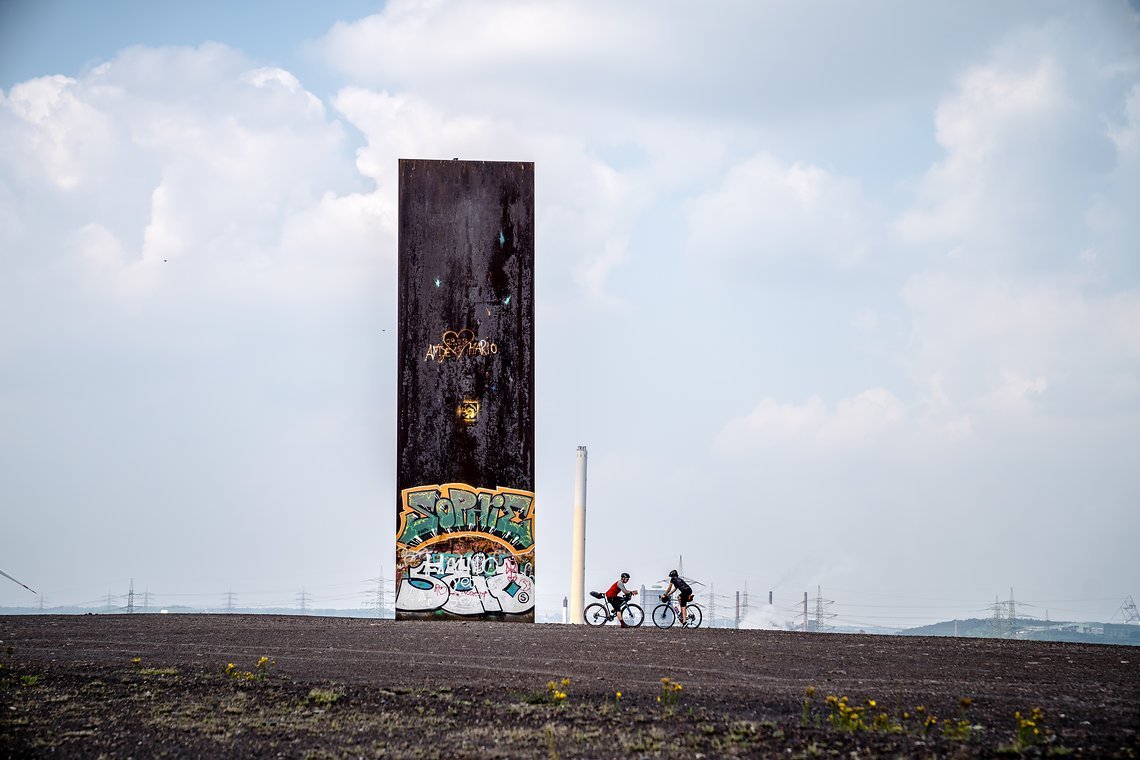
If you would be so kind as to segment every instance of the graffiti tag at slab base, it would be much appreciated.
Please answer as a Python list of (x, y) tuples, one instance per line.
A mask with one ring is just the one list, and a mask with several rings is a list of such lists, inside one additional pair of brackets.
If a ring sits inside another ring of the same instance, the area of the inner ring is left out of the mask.
[(492, 614), (534, 614), (534, 493), (515, 489), (483, 489), (460, 483), (405, 488), (401, 493), (402, 505), (397, 535), (397, 581), (396, 612), (445, 614), (477, 616)]
[(484, 553), (480, 551), (457, 553), (425, 550), (421, 552), (406, 552), (398, 566), (403, 572), (397, 586), (396, 609), (402, 612), (445, 612), (457, 615), (485, 615), (489, 613), (522, 614), (534, 609), (534, 575), (532, 562), (521, 563), (513, 554)]

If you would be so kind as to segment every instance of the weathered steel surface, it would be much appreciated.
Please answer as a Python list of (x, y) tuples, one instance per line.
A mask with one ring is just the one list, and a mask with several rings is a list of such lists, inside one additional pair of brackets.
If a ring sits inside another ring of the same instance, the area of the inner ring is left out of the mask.
[(534, 172), (533, 163), (401, 160), (399, 166), (399, 371), (397, 502), (397, 616), (401, 618), (471, 616), (533, 620), (534, 366)]

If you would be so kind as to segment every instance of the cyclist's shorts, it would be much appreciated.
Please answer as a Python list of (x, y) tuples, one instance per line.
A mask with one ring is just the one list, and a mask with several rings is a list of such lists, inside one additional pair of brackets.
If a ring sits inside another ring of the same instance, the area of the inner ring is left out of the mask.
[(620, 594), (612, 597), (607, 597), (607, 600), (612, 607), (615, 612), (621, 609), (625, 601), (623, 597)]
[(693, 595), (691, 591), (685, 592), (679, 592), (678, 600), (680, 605), (684, 606), (693, 600)]

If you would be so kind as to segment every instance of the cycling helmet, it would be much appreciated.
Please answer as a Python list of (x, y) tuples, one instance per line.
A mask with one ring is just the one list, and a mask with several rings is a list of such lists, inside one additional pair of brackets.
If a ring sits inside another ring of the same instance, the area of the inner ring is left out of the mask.
[(631, 577), (629, 573), (626, 572), (622, 572), (620, 577), (623, 579), (627, 580)]
[(669, 572), (669, 577), (671, 578), (676, 577), (678, 576), (678, 572), (674, 569)]

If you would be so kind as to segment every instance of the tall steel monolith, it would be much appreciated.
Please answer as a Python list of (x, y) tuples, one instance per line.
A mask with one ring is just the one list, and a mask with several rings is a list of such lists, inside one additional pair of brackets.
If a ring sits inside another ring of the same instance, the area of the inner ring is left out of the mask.
[(488, 619), (533, 622), (535, 603), (534, 362), (534, 163), (418, 160), (399, 160), (399, 318), (396, 549), (396, 619)]

